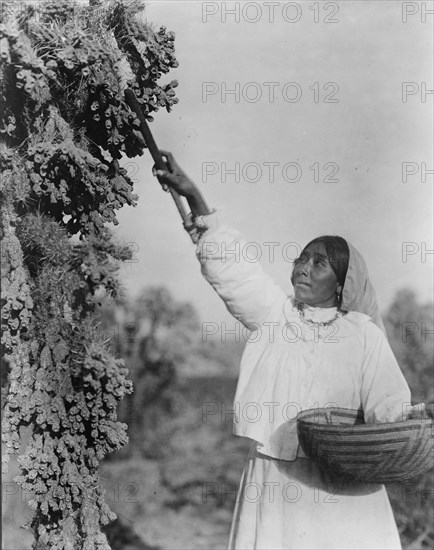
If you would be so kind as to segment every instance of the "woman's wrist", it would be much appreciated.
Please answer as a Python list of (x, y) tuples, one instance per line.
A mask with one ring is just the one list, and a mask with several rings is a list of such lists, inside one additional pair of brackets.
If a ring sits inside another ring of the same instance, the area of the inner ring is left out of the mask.
[(208, 215), (212, 213), (212, 210), (208, 206), (203, 196), (199, 190), (196, 187), (188, 197), (186, 197), (192, 211), (193, 217), (204, 215)]

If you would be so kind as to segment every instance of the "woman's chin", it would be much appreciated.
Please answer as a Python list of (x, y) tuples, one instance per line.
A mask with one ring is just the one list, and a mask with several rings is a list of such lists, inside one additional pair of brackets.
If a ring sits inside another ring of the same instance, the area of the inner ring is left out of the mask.
[(303, 290), (299, 288), (296, 287), (294, 293), (295, 301), (305, 303), (306, 305), (310, 305), (311, 299), (310, 301), (309, 293), (307, 292), (303, 292)]

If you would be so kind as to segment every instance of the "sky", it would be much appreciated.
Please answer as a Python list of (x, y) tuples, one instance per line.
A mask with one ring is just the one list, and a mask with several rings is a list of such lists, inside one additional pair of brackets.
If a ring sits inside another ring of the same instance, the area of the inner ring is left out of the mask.
[[(318, 234), (338, 234), (349, 240), (364, 256), (383, 311), (401, 287), (413, 288), (422, 302), (432, 298), (433, 245), (433, 102), (432, 15), (422, 12), (422, 3), (389, 0), (322, 2), (237, 2), (163, 1), (148, 1), (143, 17), (157, 27), (163, 25), (176, 34), (175, 45), (179, 67), (160, 80), (178, 79), (178, 103), (169, 114), (159, 110), (150, 128), (159, 147), (172, 152), (181, 166), (199, 186), (210, 206), (220, 210), (225, 222), (239, 230), (252, 246), (248, 253), (291, 294), (290, 274), (295, 253)], [(145, 150), (145, 155), (124, 163), (135, 183), (134, 192), (140, 196), (136, 208), (126, 207), (118, 213), (119, 225), (114, 228), (115, 240), (132, 243), (133, 259), (121, 269), (121, 279), (128, 296), (133, 297), (145, 286), (166, 285), (176, 299), (192, 302), (203, 321), (230, 322), (230, 315), (201, 274), (194, 247), (183, 227), (170, 195), (164, 193), (151, 173), (152, 161)]]

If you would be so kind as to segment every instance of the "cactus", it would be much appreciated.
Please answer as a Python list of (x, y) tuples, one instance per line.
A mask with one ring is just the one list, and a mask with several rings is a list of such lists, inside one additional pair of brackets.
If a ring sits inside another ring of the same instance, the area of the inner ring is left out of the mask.
[[(105, 502), (98, 472), (101, 459), (127, 443), (126, 425), (117, 421), (117, 405), (124, 395), (133, 391), (124, 362), (114, 356), (103, 332), (97, 330), (97, 307), (102, 299), (116, 298), (122, 292), (116, 275), (121, 262), (132, 257), (128, 246), (116, 246), (107, 223), (117, 224), (116, 211), (124, 205), (134, 206), (137, 200), (130, 177), (119, 165), (119, 159), (143, 154), (144, 143), (137, 131), (138, 122), (124, 101), (125, 86), (134, 90), (147, 119), (162, 106), (169, 110), (177, 101), (173, 90), (176, 80), (161, 86), (156, 81), (177, 64), (174, 54), (174, 36), (163, 28), (157, 31), (140, 20), (141, 2), (91, 2), (87, 5), (65, 2), (36, 4), (10, 3), (3, 5), (0, 29), (1, 53), (0, 57), (2, 112), (0, 122), (1, 213), (2, 345), (3, 368), (7, 369), (7, 383), (2, 389), (4, 405), (2, 427), (3, 454), (1, 463), (6, 470), (10, 454), (17, 454), (21, 472), (15, 479), (23, 491), (32, 495), (29, 505), (35, 511), (30, 525), (34, 533), (34, 550), (110, 549), (101, 527), (115, 518)], [(31, 427), (31, 435), (25, 450), (21, 449), (20, 428)]]

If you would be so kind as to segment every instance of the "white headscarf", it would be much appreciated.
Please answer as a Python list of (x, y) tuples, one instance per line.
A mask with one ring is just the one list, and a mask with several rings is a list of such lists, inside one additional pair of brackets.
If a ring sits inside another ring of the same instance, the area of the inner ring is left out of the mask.
[(366, 314), (371, 317), (375, 324), (385, 333), (385, 328), (380, 315), (375, 292), (369, 277), (366, 264), (361, 254), (347, 241), (349, 249), (349, 259), (348, 268), (342, 292), (342, 296), (341, 309), (345, 311), (354, 311)]

